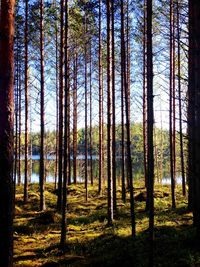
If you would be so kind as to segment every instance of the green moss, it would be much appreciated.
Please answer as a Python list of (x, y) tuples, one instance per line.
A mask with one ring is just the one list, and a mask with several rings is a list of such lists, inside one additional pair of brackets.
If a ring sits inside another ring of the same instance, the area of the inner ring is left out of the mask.
[[(84, 185), (70, 185), (68, 189), (67, 212), (67, 249), (65, 253), (61, 253), (59, 249), (61, 222), (61, 214), (56, 212), (56, 203), (57, 197), (53, 184), (47, 184), (45, 194), (47, 209), (53, 216), (53, 220), (47, 224), (42, 224), (40, 220), (43, 213), (39, 212), (39, 188), (37, 184), (30, 184), (29, 202), (25, 205), (23, 203), (23, 187), (17, 187), (16, 203), (15, 230), (15, 240), (14, 244), (15, 250), (15, 267), (22, 266), (68, 266), (72, 267), (79, 266), (135, 266), (137, 267), (148, 266), (148, 215), (145, 211), (145, 202), (135, 202), (136, 218), (136, 225), (137, 237), (134, 242), (131, 236), (131, 223), (130, 212), (129, 195), (127, 192), (127, 202), (123, 203), (121, 199), (121, 192), (119, 188), (117, 192), (118, 201), (118, 209), (113, 227), (107, 227), (107, 201), (106, 197), (107, 191), (105, 187), (101, 196), (98, 196), (98, 186), (89, 186), (88, 193), (89, 196), (87, 204), (85, 201), (85, 192)], [(181, 193), (181, 187), (177, 187), (176, 191), (177, 201), (177, 209), (171, 210), (170, 186), (155, 185), (155, 267), (164, 266), (191, 266), (200, 262), (199, 244), (195, 237), (195, 229), (192, 228), (192, 214), (187, 211), (187, 202)], [(136, 182), (134, 190), (135, 196), (144, 191), (144, 185)], [(189, 241), (190, 245), (185, 246)]]

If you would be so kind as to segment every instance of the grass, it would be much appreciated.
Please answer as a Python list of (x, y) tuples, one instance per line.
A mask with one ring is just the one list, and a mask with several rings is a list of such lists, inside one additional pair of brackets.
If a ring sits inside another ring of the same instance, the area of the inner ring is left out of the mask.
[[(70, 185), (68, 190), (67, 219), (67, 247), (65, 252), (59, 251), (61, 215), (56, 210), (57, 191), (55, 191), (52, 184), (47, 184), (45, 196), (47, 208), (48, 212), (39, 212), (39, 189), (37, 184), (31, 184), (29, 188), (29, 199), (27, 204), (23, 204), (23, 187), (17, 187), (16, 200), (16, 212), (14, 224), (14, 266), (17, 267), (21, 266), (25, 267), (32, 266), (67, 266), (71, 267), (82, 266), (92, 266), (97, 267), (118, 266), (127, 267), (132, 266), (139, 267), (148, 266), (148, 216), (145, 210), (145, 201), (135, 201), (136, 219), (136, 226), (137, 236), (134, 242), (132, 239), (131, 234), (130, 206), (127, 192), (127, 202), (124, 204), (121, 200), (121, 194), (119, 189), (117, 195), (118, 201), (118, 210), (113, 227), (107, 227), (107, 209), (106, 190), (105, 188), (99, 198), (97, 191), (97, 186), (89, 187), (89, 198), (87, 204), (85, 201), (85, 190), (83, 185)], [(171, 209), (170, 190), (169, 186), (155, 185), (155, 239), (154, 246), (155, 266), (174, 266), (185, 267), (200, 266), (200, 248), (198, 240), (195, 237), (195, 230), (192, 226), (192, 215), (187, 209), (187, 202), (181, 193), (181, 189), (177, 185), (176, 195), (177, 209)], [(140, 184), (135, 184), (135, 197), (144, 191), (144, 186)]]

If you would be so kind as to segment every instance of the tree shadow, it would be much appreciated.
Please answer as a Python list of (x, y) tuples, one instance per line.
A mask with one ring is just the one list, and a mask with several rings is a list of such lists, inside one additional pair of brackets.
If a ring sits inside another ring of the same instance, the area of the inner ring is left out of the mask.
[[(66, 266), (75, 267), (79, 266), (98, 267), (112, 267), (116, 266), (129, 267), (144, 267), (148, 266), (149, 251), (148, 234), (148, 230), (145, 230), (137, 235), (135, 240), (130, 236), (121, 237), (112, 232), (103, 234), (93, 239), (87, 239), (71, 241), (67, 241), (67, 249), (64, 253), (60, 251), (58, 243), (45, 248), (36, 249), (33, 251), (35, 255), (20, 255), (15, 258), (15, 262), (26, 260), (36, 260), (37, 258), (44, 259), (43, 267), (59, 266)], [(180, 225), (178, 226), (163, 226), (155, 227), (154, 254), (154, 267), (172, 267), (187, 267), (196, 266), (200, 258), (200, 241), (196, 236), (195, 227)]]

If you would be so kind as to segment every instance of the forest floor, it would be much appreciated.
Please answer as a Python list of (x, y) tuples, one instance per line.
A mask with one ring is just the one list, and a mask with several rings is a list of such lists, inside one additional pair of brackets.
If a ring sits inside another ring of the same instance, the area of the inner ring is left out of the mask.
[[(23, 204), (23, 187), (17, 187), (16, 196), (16, 205), (14, 225), (14, 266), (17, 267), (21, 266), (25, 267), (44, 266), (48, 267), (59, 266), (67, 266), (72, 267), (85, 266), (100, 267), (117, 266), (126, 267), (133, 266), (137, 267), (148, 266), (148, 253), (149, 249), (148, 240), (148, 215), (145, 211), (144, 193), (140, 194), (145, 191), (142, 183), (136, 183), (134, 190), (137, 201), (135, 201), (136, 219), (136, 226), (137, 236), (134, 243), (131, 236), (131, 227), (129, 197), (127, 191), (127, 202), (125, 205), (121, 200), (121, 193), (118, 189), (117, 195), (118, 201), (118, 210), (113, 227), (107, 227), (107, 210), (106, 187), (100, 197), (97, 192), (97, 186), (89, 187), (88, 193), (89, 197), (87, 202), (85, 202), (85, 190), (83, 185), (70, 185), (68, 190), (67, 235), (67, 248), (64, 253), (59, 250), (61, 215), (55, 211), (57, 196), (52, 184), (47, 184), (45, 193), (47, 209), (47, 212), (39, 212), (39, 189), (37, 184), (31, 184), (29, 187), (29, 199), (27, 204)], [(195, 239), (195, 230), (192, 226), (192, 214), (187, 211), (187, 199), (182, 196), (181, 191), (181, 187), (177, 186), (176, 193), (177, 208), (171, 210), (170, 187), (165, 185), (155, 185), (155, 223), (154, 266), (170, 267), (172, 266), (187, 267), (200, 266), (200, 246), (198, 240)]]

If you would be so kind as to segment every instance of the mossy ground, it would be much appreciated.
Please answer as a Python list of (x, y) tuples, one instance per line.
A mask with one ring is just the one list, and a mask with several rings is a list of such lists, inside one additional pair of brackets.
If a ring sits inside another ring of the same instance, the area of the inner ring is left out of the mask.
[[(134, 243), (131, 236), (131, 227), (129, 197), (127, 191), (127, 201), (125, 205), (121, 200), (121, 194), (118, 190), (118, 210), (113, 227), (107, 227), (107, 210), (106, 189), (104, 189), (100, 197), (97, 192), (97, 186), (89, 187), (89, 197), (87, 203), (85, 201), (85, 192), (84, 185), (69, 185), (67, 221), (67, 247), (65, 252), (61, 252), (59, 248), (61, 215), (56, 210), (56, 202), (57, 196), (52, 184), (47, 184), (45, 193), (47, 210), (51, 211), (52, 220), (42, 221), (41, 212), (39, 212), (39, 189), (37, 184), (31, 184), (29, 187), (29, 199), (27, 204), (23, 204), (23, 187), (17, 187), (16, 198), (16, 209), (14, 235), (14, 267), (25, 266), (68, 266), (72, 267), (81, 266), (92, 266), (96, 267), (116, 266), (120, 266), (124, 267), (133, 266), (137, 267), (148, 266), (148, 215), (145, 211), (145, 202), (135, 201), (136, 217), (136, 226), (137, 236)], [(170, 190), (169, 186), (156, 185), (155, 190), (155, 222), (154, 265), (163, 267), (168, 266), (177, 266), (181, 267), (192, 266), (200, 266), (200, 246), (198, 242), (195, 238), (195, 230), (192, 226), (192, 214), (187, 211), (187, 200), (181, 195), (181, 188), (177, 187), (176, 193), (177, 201), (177, 209), (171, 210)], [(135, 186), (135, 196), (144, 190), (144, 186), (138, 183)]]

